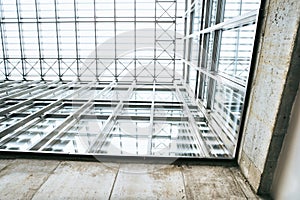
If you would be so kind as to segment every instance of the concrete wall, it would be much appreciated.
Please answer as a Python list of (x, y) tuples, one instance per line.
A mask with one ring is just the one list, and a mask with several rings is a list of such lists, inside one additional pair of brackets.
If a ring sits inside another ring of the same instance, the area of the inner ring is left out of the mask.
[(281, 151), (277, 166), (275, 173), (274, 179), (271, 192), (274, 199), (299, 199), (300, 195), (300, 175), (299, 171), (300, 159), (300, 103), (300, 91), (298, 91), (297, 97), (294, 105), (289, 127), (283, 145), (282, 151)]
[(267, 0), (262, 6), (262, 12), (260, 16), (260, 22), (258, 25), (258, 38), (255, 51), (256, 55), (253, 67), (255, 67), (254, 77), (251, 87), (251, 92), (241, 144), (238, 161), (242, 172), (249, 182), (255, 191), (261, 194), (269, 193), (273, 178), (274, 172), (285, 134), (287, 130), (289, 119), (292, 107), (298, 87), (300, 74), (299, 49), (299, 32), (300, 0)]

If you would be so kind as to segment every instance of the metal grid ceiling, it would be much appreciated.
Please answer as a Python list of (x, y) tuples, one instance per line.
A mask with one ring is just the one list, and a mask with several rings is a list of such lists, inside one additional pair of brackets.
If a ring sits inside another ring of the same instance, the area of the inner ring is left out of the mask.
[(116, 80), (121, 81), (152, 81), (172, 82), (181, 73), (177, 65), (175, 52), (182, 52), (179, 37), (183, 30), (183, 24), (178, 16), (183, 14), (184, 1), (154, 0), (116, 0), (108, 1), (86, 0), (51, 0), (47, 1), (35, 0), (2, 0), (0, 4), (1, 15), (0, 24), (1, 35), (0, 78), (14, 80), (18, 79), (35, 80), (74, 80), (74, 79), (91, 81), (95, 80), (106, 81)]
[[(0, 79), (6, 80), (0, 83), (1, 90), (0, 121), (1, 130), (0, 148), (4, 151), (23, 151), (54, 152), (77, 154), (92, 154), (216, 158), (234, 158), (236, 150), (244, 104), (253, 46), (259, 1), (241, 0), (191, 0), (181, 1), (159, 0), (122, 0), (106, 1), (55, 0), (45, 2), (37, 0), (2, 0), (1, 5), (1, 19), (0, 24), (1, 36)], [(36, 81), (10, 81), (19, 79)]]

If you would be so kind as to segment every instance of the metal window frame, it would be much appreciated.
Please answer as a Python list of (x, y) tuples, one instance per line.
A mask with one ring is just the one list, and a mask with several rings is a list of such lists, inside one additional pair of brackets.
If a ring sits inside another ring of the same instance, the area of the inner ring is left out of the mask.
[[(189, 33), (186, 30), (183, 38), (185, 46), (184, 45), (185, 50), (189, 50), (188, 53), (183, 56), (182, 60), (184, 64), (184, 67), (192, 67), (196, 72), (196, 74), (191, 75), (186, 68), (184, 76), (185, 81), (189, 86), (189, 76), (195, 76), (196, 80), (195, 93), (195, 97), (203, 111), (210, 124), (210, 127), (221, 137), (225, 144), (231, 151), (235, 152), (238, 147), (235, 146), (238, 144), (238, 138), (230, 139), (232, 134), (236, 132), (239, 134), (240, 130), (239, 131), (240, 120), (237, 120), (234, 129), (226, 129), (227, 126), (231, 126), (231, 121), (224, 122), (223, 116), (229, 116), (230, 111), (223, 105), (227, 111), (220, 114), (217, 114), (214, 107), (216, 88), (216, 84), (224, 85), (234, 91), (238, 91), (242, 94), (246, 94), (247, 83), (236, 78), (223, 73), (219, 73), (218, 69), (222, 35), (223, 31), (235, 30), (245, 26), (248, 26), (256, 23), (258, 14), (258, 10), (255, 10), (242, 14), (240, 4), (239, 16), (224, 20), (225, 5), (228, 1), (220, 0), (211, 0), (207, 1), (202, 1), (202, 17), (200, 25), (200, 30), (195, 30)], [(191, 45), (187, 42), (196, 37), (200, 37), (199, 44), (198, 64), (193, 63), (189, 56), (189, 51), (191, 51)], [(188, 27), (188, 21), (194, 20), (192, 18), (193, 7), (197, 4), (194, 2), (187, 6), (185, 14), (186, 20), (186, 27)], [(216, 20), (214, 24), (211, 24), (212, 8), (213, 1), (216, 6), (215, 14)], [(214, 61), (209, 65), (207, 61), (209, 50)], [(212, 46), (208, 46), (210, 34), (214, 34)], [(238, 41), (235, 45), (235, 56), (238, 56)], [(243, 108), (240, 112), (240, 117), (242, 116)], [(200, 4), (200, 0), (196, 1)]]

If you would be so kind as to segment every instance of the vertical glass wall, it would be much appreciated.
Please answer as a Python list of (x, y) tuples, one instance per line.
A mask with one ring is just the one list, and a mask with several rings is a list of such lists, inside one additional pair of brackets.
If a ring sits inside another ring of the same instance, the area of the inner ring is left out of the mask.
[(184, 44), (187, 51), (183, 58), (184, 64), (183, 72), (184, 76), (184, 81), (195, 95), (196, 99), (202, 106), (208, 120), (209, 126), (218, 134), (220, 138), (232, 153), (235, 152), (244, 104), (251, 59), (256, 27), (256, 23), (260, 1), (240, 0), (209, 0), (205, 1), (199, 0), (187, 1), (185, 17), (186, 21)]

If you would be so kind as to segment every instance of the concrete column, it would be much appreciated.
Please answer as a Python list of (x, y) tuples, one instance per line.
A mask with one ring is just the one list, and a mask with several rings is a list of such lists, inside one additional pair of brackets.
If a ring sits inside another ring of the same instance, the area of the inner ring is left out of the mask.
[(299, 40), (300, 0), (268, 0), (263, 2), (258, 29), (253, 66), (254, 68), (254, 77), (251, 86), (251, 92), (247, 111), (238, 161), (242, 172), (248, 180), (255, 191), (260, 194), (268, 194), (273, 180), (274, 171), (276, 167), (279, 154), (281, 150), (284, 137), (287, 131), (292, 107), (298, 88), (300, 77), (300, 56), (299, 52), (300, 46)]

